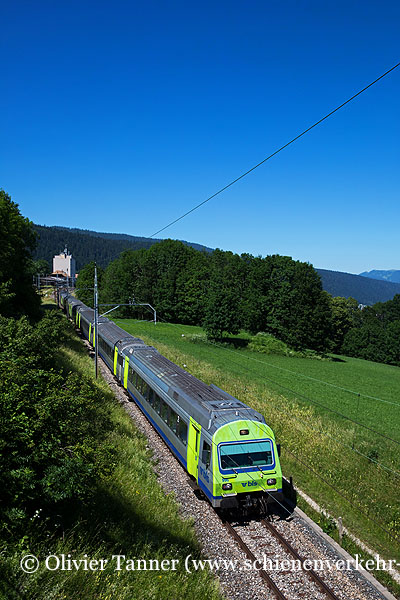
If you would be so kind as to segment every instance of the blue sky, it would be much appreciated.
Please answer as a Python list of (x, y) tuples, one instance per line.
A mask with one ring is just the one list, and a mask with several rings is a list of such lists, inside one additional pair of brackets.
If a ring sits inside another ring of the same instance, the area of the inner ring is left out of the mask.
[[(78, 227), (147, 237), (231, 181), (400, 61), (399, 38), (400, 6), (399, 2), (317, 1), (189, 2), (75, 1), (1, 2), (0, 184), (20, 206), (21, 212), (37, 224)], [(289, 255), (319, 267), (356, 273), (372, 269), (400, 269), (399, 242), (399, 115), (400, 67), (340, 112), (218, 197), (162, 234), (240, 253)]]

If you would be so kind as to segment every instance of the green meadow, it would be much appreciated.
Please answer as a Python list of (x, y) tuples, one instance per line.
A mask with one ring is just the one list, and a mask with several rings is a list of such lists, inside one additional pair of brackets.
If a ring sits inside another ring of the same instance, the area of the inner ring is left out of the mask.
[(201, 328), (124, 319), (114, 319), (122, 328), (152, 345), (171, 360), (207, 383), (213, 383), (263, 413), (282, 446), (282, 465), (286, 476), (293, 476), (295, 484), (335, 517), (342, 517), (345, 527), (382, 555), (400, 560), (400, 506), (398, 493), (400, 480), (400, 368), (341, 356), (332, 356), (321, 359), (262, 354), (248, 349), (249, 336), (245, 334), (233, 337), (221, 344), (208, 343)]

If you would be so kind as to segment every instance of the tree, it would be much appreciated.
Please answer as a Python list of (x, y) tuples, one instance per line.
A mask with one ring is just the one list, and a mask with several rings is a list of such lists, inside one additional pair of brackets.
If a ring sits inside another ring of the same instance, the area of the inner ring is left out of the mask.
[(51, 274), (51, 269), (47, 260), (43, 259), (40, 259), (32, 262), (32, 273), (35, 277), (38, 273), (41, 276), (47, 276), (50, 272)]
[[(108, 302), (122, 302), (127, 303), (134, 298), (136, 302), (149, 303), (154, 306), (161, 318), (174, 322), (189, 322), (193, 323), (193, 319), (199, 319), (200, 305), (201, 300), (199, 296), (207, 287), (204, 283), (204, 279), (207, 275), (201, 271), (204, 266), (202, 259), (203, 254), (177, 240), (165, 240), (154, 245), (149, 250), (127, 251), (122, 253), (120, 257), (108, 266), (102, 283), (101, 296)], [(137, 309), (130, 307), (122, 307), (119, 311), (122, 316), (130, 316), (137, 315)], [(191, 304), (189, 309), (187, 302)]]
[(18, 316), (25, 314), (32, 316), (37, 316), (40, 304), (39, 295), (34, 291), (32, 283), (32, 264), (31, 253), (35, 247), (36, 239), (32, 223), (21, 215), (17, 204), (11, 201), (11, 197), (3, 190), (0, 190), (0, 314), (7, 316)]
[(294, 260), (289, 257), (274, 255), (263, 258), (259, 257), (251, 260), (245, 254), (248, 266), (248, 283), (245, 289), (245, 297), (242, 303), (244, 326), (253, 334), (263, 331), (271, 334), (294, 348), (309, 348), (317, 350), (325, 350), (329, 336), (331, 324), (331, 312), (327, 295), (323, 292), (321, 282), (318, 274), (310, 264)]
[(230, 252), (226, 252), (216, 249), (212, 254), (210, 283), (208, 296), (206, 300), (205, 317), (203, 325), (209, 338), (222, 338), (224, 332), (233, 334), (237, 334), (240, 329), (240, 304), (241, 298), (240, 275), (240, 257)]
[(358, 357), (373, 361), (386, 363), (400, 366), (400, 344), (399, 340), (400, 326), (400, 295), (396, 295), (393, 299), (384, 303), (379, 302), (370, 307), (365, 307), (360, 313), (359, 318), (352, 328), (345, 334), (341, 351), (346, 355)]
[[(143, 274), (143, 251), (139, 250), (137, 251), (127, 250), (121, 254), (119, 258), (112, 262), (107, 268), (102, 279), (101, 288), (101, 301), (118, 304), (119, 303), (127, 304), (134, 300), (137, 302), (152, 302), (147, 299), (151, 295), (141, 290), (141, 281)], [(124, 317), (137, 316), (137, 312), (133, 312), (134, 309), (128, 306), (122, 306), (114, 315), (118, 314)]]
[[(95, 264), (93, 260), (83, 268), (79, 273), (77, 280), (77, 297), (84, 303), (89, 307), (93, 308), (94, 304), (94, 282)], [(100, 287), (104, 271), (102, 268), (98, 267), (97, 268), (98, 287)]]
[(142, 276), (139, 282), (139, 286), (143, 291), (144, 301), (149, 302), (155, 306), (161, 317), (169, 321), (176, 322), (180, 322), (179, 308), (180, 294), (178, 288), (178, 281), (182, 285), (182, 279), (187, 271), (187, 267), (197, 251), (176, 240), (168, 239), (154, 245), (143, 254), (143, 267)]
[(357, 325), (361, 320), (361, 311), (358, 307), (358, 302), (353, 298), (335, 297), (330, 299), (332, 315), (332, 323), (331, 348), (332, 352), (340, 353), (345, 335), (346, 335), (349, 330)]
[(194, 252), (186, 264), (186, 268), (181, 271), (176, 280), (177, 316), (178, 323), (197, 325), (201, 325), (205, 319), (206, 301), (209, 289), (211, 259), (210, 254), (203, 252)]
[(111, 427), (107, 397), (82, 374), (66, 373), (61, 370), (56, 359), (61, 344), (67, 334), (69, 326), (59, 311), (50, 311), (45, 314), (41, 320), (33, 325), (24, 317), (17, 319), (0, 317), (0, 394), (2, 399), (0, 453), (0, 532), (21, 527), (25, 534), (29, 516), (36, 509), (44, 510), (44, 517), (63, 514), (62, 503), (66, 509), (75, 499), (84, 500), (95, 490), (96, 483), (110, 468), (111, 450), (104, 441)]

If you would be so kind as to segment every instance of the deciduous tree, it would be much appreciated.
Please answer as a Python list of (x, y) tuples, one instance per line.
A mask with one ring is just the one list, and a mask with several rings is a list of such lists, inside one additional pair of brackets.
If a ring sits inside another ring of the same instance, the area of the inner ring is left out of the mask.
[(40, 304), (40, 300), (32, 285), (32, 260), (31, 255), (36, 243), (36, 238), (33, 228), (33, 224), (26, 218), (21, 215), (18, 206), (4, 190), (0, 190), (0, 314), (7, 316), (18, 316), (25, 314), (37, 316)]

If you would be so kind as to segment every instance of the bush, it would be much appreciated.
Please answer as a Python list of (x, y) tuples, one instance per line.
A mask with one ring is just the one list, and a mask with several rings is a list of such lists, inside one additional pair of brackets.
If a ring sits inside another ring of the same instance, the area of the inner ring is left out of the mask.
[(112, 451), (103, 440), (110, 427), (109, 410), (105, 405), (104, 395), (89, 381), (76, 374), (64, 374), (56, 365), (55, 354), (66, 332), (67, 323), (60, 315), (49, 313), (37, 325), (31, 325), (24, 316), (19, 320), (0, 318), (0, 393), (2, 398), (0, 452), (0, 514), (3, 527), (9, 531), (26, 525), (29, 516), (38, 510), (43, 511), (43, 516), (51, 517), (59, 508), (60, 503), (76, 499), (86, 499), (98, 478), (108, 474)]
[(248, 349), (265, 354), (271, 354), (292, 357), (308, 358), (320, 360), (331, 360), (324, 355), (313, 350), (306, 349), (304, 350), (295, 350), (291, 348), (284, 342), (267, 333), (261, 332), (253, 337), (248, 345)]
[(266, 354), (275, 354), (287, 356), (299, 354), (296, 351), (292, 350), (283, 342), (277, 339), (270, 334), (260, 332), (253, 337), (251, 342), (248, 344), (248, 348), (253, 351), (260, 352)]

